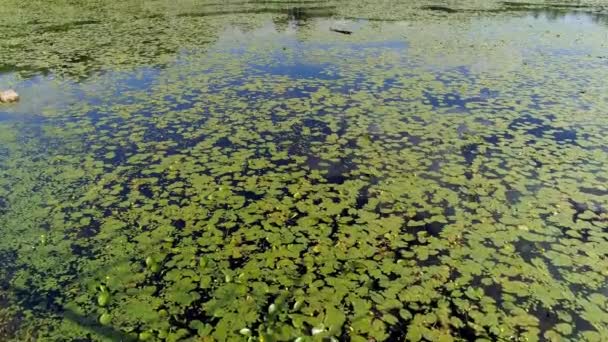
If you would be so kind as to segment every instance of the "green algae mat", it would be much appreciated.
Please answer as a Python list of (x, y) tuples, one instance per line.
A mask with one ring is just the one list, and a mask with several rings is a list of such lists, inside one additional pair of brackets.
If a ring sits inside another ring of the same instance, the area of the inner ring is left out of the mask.
[(21, 103), (0, 105), (0, 341), (608, 341), (608, 5), (602, 1), (522, 2), (470, 1), (132, 1), (4, 0), (0, 6), (0, 89), (14, 88), (21, 96)]

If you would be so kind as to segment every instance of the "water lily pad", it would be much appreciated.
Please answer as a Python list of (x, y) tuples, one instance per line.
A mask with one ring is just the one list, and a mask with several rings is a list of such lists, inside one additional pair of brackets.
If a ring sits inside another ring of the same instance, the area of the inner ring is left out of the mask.
[(112, 319), (112, 317), (111, 315), (107, 313), (103, 313), (99, 318), (99, 323), (103, 325), (109, 325)]
[(111, 297), (109, 293), (105, 291), (100, 293), (99, 294), (97, 298), (97, 302), (99, 306), (104, 307), (108, 305), (110, 301)]

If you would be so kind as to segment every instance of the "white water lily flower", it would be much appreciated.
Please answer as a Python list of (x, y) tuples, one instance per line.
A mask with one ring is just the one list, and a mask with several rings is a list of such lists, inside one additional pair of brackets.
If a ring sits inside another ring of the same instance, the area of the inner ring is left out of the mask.
[(319, 328), (315, 327), (314, 329), (313, 327), (311, 331), (312, 335), (316, 335), (321, 333), (325, 331), (324, 327)]

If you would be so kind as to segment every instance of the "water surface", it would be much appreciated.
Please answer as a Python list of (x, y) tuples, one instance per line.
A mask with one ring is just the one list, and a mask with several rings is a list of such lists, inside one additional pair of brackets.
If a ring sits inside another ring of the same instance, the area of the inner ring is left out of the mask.
[(29, 341), (165, 340), (170, 341), (278, 340), (429, 341), (492, 340), (602, 341), (608, 339), (608, 140), (608, 15), (602, 3), (585, 2), (574, 5), (464, 1), (444, 6), (422, 0), (405, 4), (380, 1), (349, 3), (334, 1), (283, 2), (94, 1), (79, 5), (60, 0), (35, 5), (11, 1), (0, 10), (5, 36), (0, 43), (0, 88), (16, 88), (23, 101), (0, 108), (0, 340)]

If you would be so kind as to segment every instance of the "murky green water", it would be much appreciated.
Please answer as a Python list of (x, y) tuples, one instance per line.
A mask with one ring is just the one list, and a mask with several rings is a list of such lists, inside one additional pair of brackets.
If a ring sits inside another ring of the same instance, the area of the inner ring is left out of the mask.
[(608, 341), (608, 8), (602, 1), (546, 5), (484, 1), (432, 2), (253, 1), (220, 3), (189, 1), (30, 1), (6, 0), (0, 7), (0, 89), (15, 88), (23, 99), (17, 104), (0, 106), (0, 340), (29, 341), (147, 340), (188, 341), (258, 340), (263, 341), (420, 341), (500, 340), (505, 341)]

